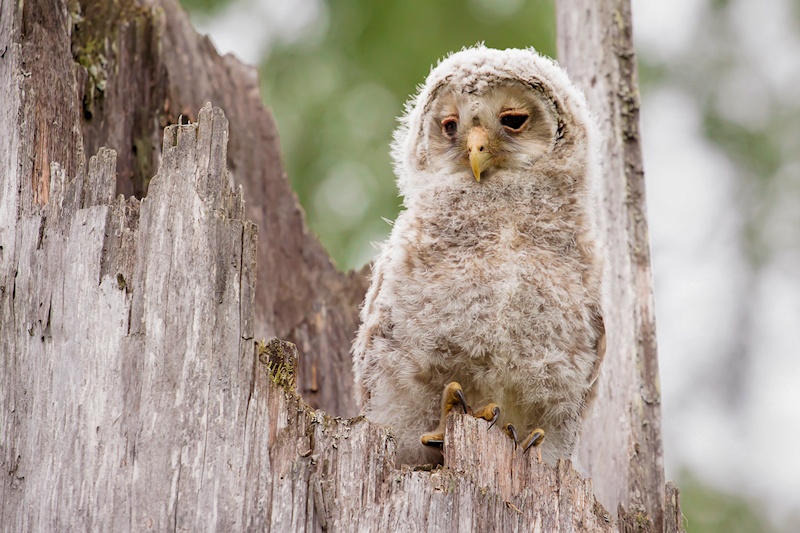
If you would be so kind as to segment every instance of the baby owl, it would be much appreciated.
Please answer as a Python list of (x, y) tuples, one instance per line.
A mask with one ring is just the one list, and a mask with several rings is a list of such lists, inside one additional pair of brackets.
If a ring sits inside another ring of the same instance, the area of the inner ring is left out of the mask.
[(524, 450), (536, 445), (545, 461), (553, 465), (559, 457), (570, 458), (605, 349), (605, 337), (601, 303), (603, 256), (595, 227), (595, 212), (590, 192), (600, 178), (597, 129), (581, 93), (557, 64), (531, 50), (493, 50), (480, 45), (451, 55), (433, 69), (416, 97), (410, 99), (391, 148), (404, 211), (399, 215), (372, 268), (371, 284), (361, 311), (362, 322), (353, 346), (357, 401), (364, 416), (394, 429), (399, 464), (440, 463), (445, 417), (456, 406), (505, 429)]

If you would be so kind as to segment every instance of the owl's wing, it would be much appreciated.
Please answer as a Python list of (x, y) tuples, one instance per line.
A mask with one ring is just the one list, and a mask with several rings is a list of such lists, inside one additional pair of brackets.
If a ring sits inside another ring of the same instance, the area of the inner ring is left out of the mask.
[(372, 350), (374, 337), (382, 335), (383, 325), (388, 319), (384, 314), (384, 310), (376, 301), (381, 291), (383, 284), (383, 262), (380, 256), (372, 266), (372, 280), (361, 310), (361, 324), (353, 343), (352, 353), (354, 369), (355, 391), (357, 404), (361, 409), (368, 403), (370, 396), (367, 380), (370, 370), (375, 364), (375, 355)]
[(606, 333), (603, 315), (600, 309), (596, 307), (593, 310), (592, 320), (597, 336), (594, 347), (595, 349), (596, 357), (592, 371), (589, 378), (590, 387), (586, 395), (584, 404), (587, 406), (592, 402), (595, 397), (597, 392), (598, 378), (600, 370), (606, 351)]

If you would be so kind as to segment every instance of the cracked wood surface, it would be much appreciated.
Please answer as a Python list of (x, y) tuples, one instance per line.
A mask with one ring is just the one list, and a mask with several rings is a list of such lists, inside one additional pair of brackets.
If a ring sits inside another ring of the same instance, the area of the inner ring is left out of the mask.
[[(272, 531), (419, 531), (508, 532), (549, 531), (604, 532), (617, 530), (613, 518), (594, 499), (590, 481), (582, 479), (567, 462), (561, 462), (555, 470), (538, 461), (535, 454), (523, 454), (499, 428), (488, 429), (487, 421), (457, 414), (449, 416), (446, 429), (445, 466), (434, 470), (395, 469), (395, 443), (388, 428), (370, 423), (362, 417), (346, 420), (335, 418), (309, 408), (289, 385), (281, 386), (274, 372), (270, 380), (266, 364), (259, 364), (252, 403), (266, 406), (247, 431), (269, 435), (269, 450), (261, 449), (252, 464), (270, 463), (271, 488), (264, 487), (256, 508), (247, 516), (256, 517)], [(266, 353), (292, 352), (293, 345), (275, 340)]]
[(161, 149), (163, 128), (180, 121), (196, 122), (198, 111), (209, 101), (225, 110), (231, 128), (226, 162), (230, 181), (242, 186), (247, 218), (258, 226), (261, 244), (257, 251), (261, 289), (256, 296), (255, 331), (262, 337), (280, 336), (297, 342), (307, 354), (299, 371), (299, 389), (310, 404), (343, 416), (356, 415), (349, 351), (366, 285), (363, 275), (339, 273), (316, 237), (306, 228), (303, 212), (283, 170), (275, 121), (261, 101), (257, 71), (230, 55), (219, 56), (208, 39), (196, 33), (177, 0), (30, 0), (0, 3), (0, 67), (6, 131), (15, 133), (2, 141), (16, 144), (5, 161), (17, 160), (19, 181), (7, 180), (3, 186), (15, 189), (3, 222), (13, 227), (16, 216), (30, 214), (49, 201), (51, 163), (56, 161), (69, 178), (85, 173), (86, 159), (104, 146), (117, 151), (117, 169), (113, 193), (143, 198), (163, 156)]
[(600, 227), (607, 247), (608, 261), (604, 309), (607, 337), (606, 357), (598, 380), (597, 397), (584, 424), (578, 454), (581, 465), (595, 481), (595, 491), (600, 501), (610, 508), (616, 509), (623, 522), (649, 523), (657, 532), (673, 526), (672, 503), (677, 498), (673, 485), (665, 488), (661, 428), (660, 389), (658, 370), (652, 278), (646, 217), (645, 188), (639, 130), (639, 99), (636, 60), (633, 46), (630, 4), (629, 0), (559, 0), (557, 7), (558, 58), (575, 83), (585, 92), (590, 107), (599, 119), (604, 139), (604, 185), (598, 193), (601, 207)]
[(239, 524), (242, 507), (240, 481), (247, 471), (243, 455), (249, 388), (253, 372), (253, 314), (256, 227), (245, 219), (241, 190), (231, 192), (225, 167), (228, 122), (220, 110), (205, 107), (194, 125), (169, 127), (165, 132), (162, 165), (145, 200), (114, 198), (116, 153), (104, 148), (90, 160), (87, 174), (70, 180), (54, 162), (49, 203), (3, 232), (5, 286), (2, 314), (1, 424), (0, 459), (7, 475), (0, 486), (0, 521), (5, 531), (139, 530), (200, 529), (211, 523), (224, 531)]

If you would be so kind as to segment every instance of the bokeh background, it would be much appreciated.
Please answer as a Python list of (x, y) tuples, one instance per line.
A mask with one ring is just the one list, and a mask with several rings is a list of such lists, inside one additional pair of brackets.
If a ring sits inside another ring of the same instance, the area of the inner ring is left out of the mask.
[[(633, 1), (634, 29), (640, 68), (643, 141), (655, 288), (667, 476), (680, 486), (688, 532), (800, 532), (800, 165), (800, 0), (673, 0), (669, 2)], [(229, 52), (259, 67), (264, 98), (278, 121), (285, 165), (312, 227), (341, 269), (359, 268), (376, 253), (370, 243), (384, 240), (399, 207), (387, 146), (406, 99), (443, 54), (480, 41), (497, 48), (530, 46), (555, 57), (555, 14), (553, 0), (414, 0), (403, 2), (358, 0), (182, 0), (198, 30), (208, 34), (221, 53)]]

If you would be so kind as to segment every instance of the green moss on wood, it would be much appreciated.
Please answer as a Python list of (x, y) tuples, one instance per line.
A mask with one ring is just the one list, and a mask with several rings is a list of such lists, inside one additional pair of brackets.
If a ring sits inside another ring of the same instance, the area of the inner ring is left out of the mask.
[(149, 187), (149, 183), (153, 174), (152, 161), (152, 154), (155, 148), (150, 137), (145, 135), (133, 139), (134, 163), (134, 176), (140, 177), (141, 181), (139, 188), (143, 191), (147, 191)]
[(104, 97), (110, 75), (115, 67), (113, 59), (118, 51), (119, 27), (124, 24), (134, 24), (139, 26), (152, 16), (150, 9), (136, 4), (133, 0), (74, 0), (69, 3), (69, 12), (72, 25), (72, 52), (75, 62), (85, 69), (87, 76), (84, 92), (84, 116), (88, 121), (95, 112), (95, 107)]
[(296, 379), (297, 351), (295, 346), (291, 343), (275, 338), (268, 341), (262, 340), (256, 343), (256, 349), (259, 361), (263, 364), (267, 365), (270, 379), (277, 385), (281, 386), (287, 392), (294, 393), (296, 389)]

